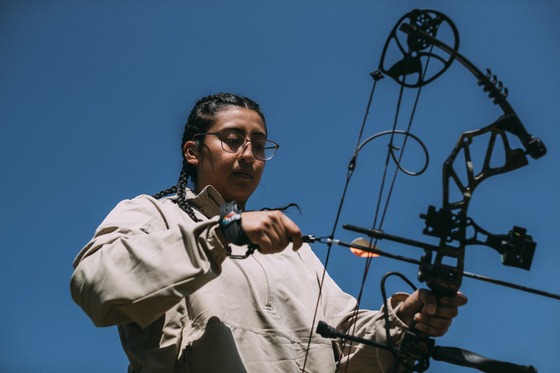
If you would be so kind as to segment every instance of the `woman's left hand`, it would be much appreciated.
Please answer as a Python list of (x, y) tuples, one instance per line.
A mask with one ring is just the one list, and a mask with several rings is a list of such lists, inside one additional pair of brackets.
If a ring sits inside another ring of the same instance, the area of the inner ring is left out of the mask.
[(399, 308), (397, 315), (405, 324), (410, 325), (412, 320), (417, 321), (414, 328), (429, 335), (435, 337), (443, 336), (447, 331), (452, 323), (452, 319), (457, 316), (459, 307), (467, 303), (467, 297), (459, 292), (454, 296), (448, 297), (444, 297), (438, 300), (436, 296), (430, 291), (426, 289), (419, 289), (409, 296)]

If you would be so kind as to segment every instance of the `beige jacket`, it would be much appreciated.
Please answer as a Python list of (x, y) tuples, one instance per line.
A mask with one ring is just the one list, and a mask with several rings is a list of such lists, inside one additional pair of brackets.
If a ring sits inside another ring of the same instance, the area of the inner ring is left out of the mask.
[[(84, 247), (75, 260), (71, 286), (72, 296), (97, 326), (117, 325), (124, 349), (130, 361), (129, 372), (229, 372), (282, 373), (301, 372), (306, 353), (323, 267), (307, 244), (295, 253), (289, 248), (278, 254), (264, 256), (258, 252), (243, 260), (227, 259), (225, 248), (217, 237), (219, 206), (226, 202), (211, 186), (197, 195), (187, 190), (187, 197), (203, 222), (195, 223), (174, 202), (175, 196), (158, 200), (144, 195), (119, 203), (98, 228), (92, 240)], [(339, 344), (313, 332), (305, 372), (336, 372), (335, 355), (341, 358), (340, 371), (344, 371), (346, 362), (350, 363), (348, 372), (384, 372), (392, 369), (394, 362), (389, 352), (355, 344), (341, 354)], [(341, 290), (327, 274), (324, 285), (317, 319), (343, 330), (356, 326), (356, 334), (385, 343), (385, 332), (382, 312), (361, 310), (357, 319), (351, 319), (356, 300)], [(390, 306), (391, 333), (397, 338), (405, 326), (394, 316), (394, 310)], [(396, 295), (389, 304), (400, 304), (406, 295)], [(233, 253), (244, 253), (246, 248), (232, 246)]]

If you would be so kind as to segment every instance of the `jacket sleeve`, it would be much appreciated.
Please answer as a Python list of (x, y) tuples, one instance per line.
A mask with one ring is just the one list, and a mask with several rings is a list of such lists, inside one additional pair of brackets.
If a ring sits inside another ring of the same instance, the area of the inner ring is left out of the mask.
[(218, 217), (199, 223), (185, 222), (172, 224), (168, 222), (156, 200), (146, 196), (141, 196), (134, 199), (121, 201), (100, 225), (91, 241), (83, 248), (74, 262), (74, 272), (71, 279), (71, 292), (73, 300), (79, 305), (92, 320), (96, 326), (106, 326), (134, 322), (145, 328), (183, 298), (220, 274), (222, 263), (226, 256), (226, 250), (216, 233)]
[[(383, 307), (379, 311), (358, 309), (356, 312), (357, 302), (354, 297), (342, 291), (329, 275), (325, 274), (322, 291), (321, 305), (328, 324), (343, 332), (355, 335), (362, 338), (372, 340), (381, 344), (387, 344), (386, 324), (384, 315), (388, 312), (390, 337), (393, 343), (397, 343), (407, 326), (396, 315), (398, 308), (409, 294), (401, 293), (394, 294), (388, 301), (388, 310)], [(362, 372), (399, 372), (400, 370), (391, 352), (362, 344), (345, 342), (336, 339), (334, 344), (339, 356), (338, 371), (355, 373)], [(318, 276), (322, 276), (323, 267), (318, 258), (315, 256), (315, 268)]]

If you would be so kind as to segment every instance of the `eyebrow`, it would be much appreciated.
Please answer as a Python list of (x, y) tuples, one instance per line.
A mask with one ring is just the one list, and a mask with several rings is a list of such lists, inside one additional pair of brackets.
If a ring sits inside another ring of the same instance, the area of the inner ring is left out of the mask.
[[(233, 132), (241, 134), (245, 136), (245, 131), (240, 128), (236, 127), (226, 127), (218, 131), (224, 131)], [(248, 134), (248, 135), (253, 136), (261, 136), (265, 138), (267, 137), (267, 134), (259, 131), (255, 132), (253, 132)]]

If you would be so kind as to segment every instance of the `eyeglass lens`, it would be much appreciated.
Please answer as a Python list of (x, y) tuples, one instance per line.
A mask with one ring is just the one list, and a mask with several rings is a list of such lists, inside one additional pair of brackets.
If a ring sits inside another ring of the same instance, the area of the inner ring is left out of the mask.
[(224, 150), (233, 153), (237, 153), (241, 149), (243, 149), (248, 141), (250, 141), (252, 146), (252, 150), (255, 156), (260, 159), (267, 160), (271, 159), (275, 154), (277, 147), (276, 143), (263, 139), (257, 139), (249, 140), (237, 133), (223, 131), (220, 137)]

